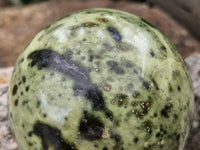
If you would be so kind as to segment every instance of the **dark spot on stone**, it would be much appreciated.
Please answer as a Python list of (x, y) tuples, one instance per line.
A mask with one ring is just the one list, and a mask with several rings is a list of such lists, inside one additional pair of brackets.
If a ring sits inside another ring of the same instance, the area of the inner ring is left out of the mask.
[(135, 98), (137, 98), (141, 95), (138, 91), (134, 91), (132, 96)]
[(29, 133), (28, 131), (28, 136), (31, 137), (32, 137), (32, 131), (30, 131)]
[(25, 127), (23, 123), (22, 125), (23, 129)]
[(68, 117), (63, 118), (66, 120), (68, 120)]
[(92, 62), (94, 58), (93, 54), (92, 56), (91, 54), (89, 57), (89, 62)]
[(18, 99), (16, 99), (15, 102), (15, 106), (19, 105), (18, 104)]
[(155, 55), (155, 54), (153, 50), (151, 48), (150, 50), (150, 54), (153, 58)]
[(45, 76), (42, 76), (42, 80), (45, 80)]
[(102, 94), (103, 93), (96, 88), (91, 88), (90, 90), (89, 88), (85, 95), (87, 98), (92, 104), (93, 108), (97, 110), (101, 110), (105, 109), (105, 105), (104, 100)]
[(25, 90), (26, 90), (27, 93), (29, 90), (29, 86), (27, 86)]
[(41, 101), (39, 99), (37, 102), (37, 108), (41, 105)]
[(138, 74), (138, 72), (135, 68), (134, 70), (134, 73), (137, 74)]
[(16, 95), (18, 89), (17, 85), (14, 85), (12, 92), (13, 97), (15, 95)]
[(80, 121), (79, 131), (80, 133), (83, 138), (91, 141), (93, 140), (97, 140), (102, 138), (104, 128), (104, 124), (97, 118), (85, 111), (83, 116)]
[(176, 139), (178, 142), (180, 139), (180, 134), (177, 134)]
[(135, 136), (134, 141), (136, 144), (139, 140), (139, 138), (137, 137), (136, 138)]
[(22, 78), (23, 83), (27, 82), (26, 81), (26, 77), (24, 75)]
[(106, 118), (110, 118), (108, 119), (113, 120), (113, 113), (109, 110), (107, 110), (105, 114)]
[(144, 88), (148, 90), (150, 89), (150, 84), (142, 78), (140, 76), (140, 81), (141, 81)]
[(46, 118), (47, 116), (46, 112), (45, 114), (44, 112), (43, 117)]
[(13, 118), (13, 114), (11, 113), (10, 112), (10, 117)]
[(177, 116), (179, 115), (175, 114), (173, 116), (175, 120), (179, 117)]
[(181, 87), (179, 86), (177, 86), (177, 90), (180, 92), (181, 91)]
[(21, 92), (21, 95), (23, 95), (23, 92)]
[(157, 117), (157, 113), (154, 113), (154, 117)]
[(97, 148), (98, 146), (99, 145), (95, 144), (94, 147)]
[(173, 92), (173, 89), (170, 83), (168, 85), (168, 89), (170, 93)]
[(119, 67), (118, 63), (114, 61), (107, 61), (106, 64), (112, 68), (110, 69), (116, 73), (117, 74), (121, 74), (119, 75), (124, 74), (124, 70), (123, 69)]
[(149, 134), (153, 133), (152, 132), (153, 124), (150, 120), (147, 120), (143, 122), (143, 127), (145, 131)]
[(24, 100), (22, 104), (24, 106), (29, 102), (25, 100)]
[(159, 132), (157, 133), (156, 134), (157, 139), (158, 138), (162, 136), (163, 135)]
[(111, 138), (115, 140), (116, 143), (119, 143), (121, 140), (121, 136), (118, 134), (113, 134), (112, 133)]
[(105, 147), (101, 150), (109, 150), (107, 149), (109, 148)]
[(153, 79), (152, 80), (154, 87), (155, 85), (156, 90), (160, 90), (159, 89), (157, 82)]
[(124, 94), (120, 93), (121, 94), (117, 94), (116, 98), (117, 96), (117, 100), (118, 106), (123, 106), (121, 105), (127, 104), (127, 100), (128, 96)]
[(161, 46), (161, 50), (164, 50), (162, 51), (167, 52), (166, 47), (165, 46)]
[(33, 129), (33, 133), (41, 138), (42, 142), (42, 145), (44, 150), (48, 150), (49, 145), (50, 146), (53, 146), (55, 150), (76, 150), (75, 146), (72, 144), (67, 143), (62, 137), (61, 132), (60, 130), (54, 127), (49, 126), (51, 125), (44, 124), (40, 122), (36, 122), (34, 125)]
[(169, 115), (168, 114), (171, 110), (173, 106), (172, 104), (169, 104), (165, 105), (165, 106), (161, 111), (161, 115), (165, 117), (165, 118), (169, 118)]
[(30, 147), (33, 146), (33, 143), (29, 142), (28, 143), (28, 144)]
[(112, 27), (109, 27), (107, 28), (108, 30), (112, 35), (113, 39), (117, 41), (118, 42), (120, 42), (122, 38), (117, 29), (116, 29)]

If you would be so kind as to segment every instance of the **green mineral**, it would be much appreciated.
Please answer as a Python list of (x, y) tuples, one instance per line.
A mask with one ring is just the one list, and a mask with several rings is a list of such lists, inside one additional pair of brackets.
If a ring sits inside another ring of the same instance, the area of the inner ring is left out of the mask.
[(64, 17), (43, 29), (35, 36), (19, 57), (14, 70), (9, 90), (9, 116), (13, 130), (21, 150), (182, 150), (190, 128), (193, 116), (194, 99), (191, 81), (185, 63), (172, 43), (157, 29), (143, 19), (128, 13), (116, 10), (100, 8), (96, 9), (89, 9), (73, 13)]

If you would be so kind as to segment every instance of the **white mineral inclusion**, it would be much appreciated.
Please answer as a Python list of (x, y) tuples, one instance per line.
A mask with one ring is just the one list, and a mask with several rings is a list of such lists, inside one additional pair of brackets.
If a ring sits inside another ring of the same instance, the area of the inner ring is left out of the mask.
[(60, 123), (60, 124), (64, 125), (65, 117), (68, 117), (68, 114), (72, 111), (74, 111), (70, 108), (64, 108), (64, 107), (62, 108), (49, 103), (48, 100), (50, 98), (46, 97), (49, 96), (45, 94), (41, 92), (40, 91), (40, 95), (39, 99), (41, 100), (41, 110), (42, 108), (43, 112), (46, 112), (46, 116), (47, 115), (51, 118), (56, 122)]

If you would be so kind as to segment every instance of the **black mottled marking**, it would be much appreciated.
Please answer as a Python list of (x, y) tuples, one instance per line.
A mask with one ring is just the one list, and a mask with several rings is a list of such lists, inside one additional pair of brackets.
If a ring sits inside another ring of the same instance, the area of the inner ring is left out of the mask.
[(29, 86), (27, 86), (25, 90), (26, 90), (27, 93), (29, 90)]
[(44, 150), (48, 150), (49, 145), (50, 146), (53, 146), (55, 150), (76, 150), (75, 146), (72, 144), (67, 143), (62, 137), (61, 132), (60, 130), (54, 127), (52, 127), (49, 125), (39, 122), (38, 122), (34, 124), (33, 130), (33, 134), (34, 134), (40, 137), (42, 141), (42, 145)]
[(52, 70), (55, 70), (62, 73), (63, 74), (68, 76), (74, 80), (74, 87), (73, 87), (75, 96), (76, 95), (82, 95), (84, 96), (92, 103), (93, 109), (98, 110), (106, 110), (106, 108), (103, 97), (102, 92), (95, 86), (97, 85), (92, 84), (89, 78), (88, 71), (88, 69), (80, 66), (75, 62), (73, 61), (71, 57), (72, 53), (67, 53), (66, 56), (59, 55), (59, 54), (51, 50), (47, 49), (43, 49), (41, 50), (35, 51), (31, 53), (28, 57), (28, 59), (32, 59), (29, 65), (32, 67), (36, 65), (38, 69), (42, 69), (44, 68)]
[(89, 57), (89, 62), (92, 62), (94, 58), (93, 54), (92, 56), (91, 54)]
[(32, 137), (33, 132), (31, 131), (29, 131), (28, 134), (29, 137)]
[(181, 91), (181, 87), (179, 86), (177, 86), (177, 90), (180, 92)]
[(18, 99), (16, 99), (15, 102), (15, 106), (19, 105), (18, 104)]
[(153, 50), (151, 48), (150, 50), (150, 54), (153, 58), (155, 55), (155, 54)]
[(28, 101), (26, 100), (24, 100), (22, 104), (24, 107), (27, 103), (28, 105)]
[(22, 78), (22, 82), (25, 83), (26, 81), (26, 77), (24, 75)]
[(106, 118), (110, 118), (108, 119), (113, 120), (113, 113), (109, 110), (107, 110), (105, 114)]
[(145, 131), (149, 134), (153, 133), (152, 132), (153, 124), (150, 120), (147, 120), (143, 122), (143, 127)]
[(109, 148), (105, 147), (101, 150), (109, 150), (107, 149)]
[(120, 42), (122, 38), (121, 35), (120, 35), (118, 30), (112, 27), (109, 27), (107, 28), (108, 30), (112, 35), (113, 39), (117, 41), (118, 42)]
[(144, 88), (148, 90), (150, 89), (150, 85), (147, 81), (140, 77), (140, 81), (141, 81)]
[(156, 90), (160, 90), (159, 89), (157, 82), (153, 79), (152, 80), (154, 87), (155, 85)]
[(138, 137), (135, 137), (133, 141), (136, 143), (140, 140), (139, 139)]
[(80, 121), (79, 131), (81, 136), (85, 139), (90, 140), (90, 141), (97, 140), (102, 138), (104, 128), (104, 124), (97, 118), (85, 111), (83, 116)]
[(37, 108), (41, 105), (41, 101), (39, 99), (37, 102)]
[(96, 110), (101, 110), (105, 109), (105, 105), (104, 100), (102, 96), (102, 92), (100, 91), (96, 88), (92, 88), (88, 90), (85, 95), (87, 98), (92, 104), (93, 108), (98, 109)]
[(168, 90), (170, 93), (173, 92), (173, 88), (171, 84), (169, 82), (168, 86)]
[(11, 118), (13, 118), (13, 114), (11, 113), (9, 114)]
[(175, 114), (173, 116), (175, 120), (179, 117), (177, 116), (179, 115)]
[(121, 75), (125, 73), (125, 71), (121, 68), (119, 66), (117, 62), (113, 61), (107, 61), (106, 64), (111, 67), (111, 71), (112, 69), (116, 74), (120, 74)]
[(16, 86), (15, 84), (12, 91), (12, 94), (13, 96), (16, 95), (18, 88), (17, 84)]
[(165, 106), (161, 111), (161, 115), (165, 117), (165, 118), (169, 118), (169, 115), (168, 114), (171, 110), (173, 106), (172, 104), (169, 104), (165, 105)]
[(165, 46), (161, 46), (161, 50), (164, 50), (162, 51), (167, 52), (166, 47)]
[(136, 91), (134, 91), (132, 96), (135, 98), (139, 98), (140, 94), (141, 96), (140, 92)]
[(116, 143), (119, 143), (121, 140), (121, 136), (118, 134), (113, 134), (112, 133), (111, 138), (115, 140)]

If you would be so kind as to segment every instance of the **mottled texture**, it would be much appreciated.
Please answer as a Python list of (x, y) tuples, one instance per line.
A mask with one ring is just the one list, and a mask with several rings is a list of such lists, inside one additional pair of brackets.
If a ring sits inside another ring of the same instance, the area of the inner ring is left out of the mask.
[(193, 93), (190, 79), (185, 65), (180, 55), (168, 39), (153, 26), (144, 20), (128, 13), (109, 9), (90, 9), (78, 12), (69, 15), (48, 26), (38, 33), (18, 59), (13, 75), (9, 91), (9, 114), (12, 126), (19, 144), (22, 150), (30, 149), (57, 150), (84, 150), (88, 149), (107, 150), (161, 150), (181, 150), (183, 146), (190, 127), (193, 114)]

